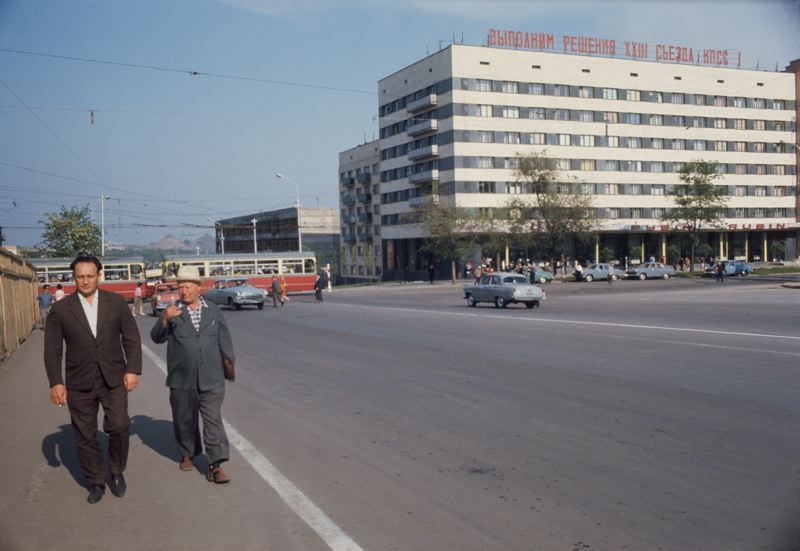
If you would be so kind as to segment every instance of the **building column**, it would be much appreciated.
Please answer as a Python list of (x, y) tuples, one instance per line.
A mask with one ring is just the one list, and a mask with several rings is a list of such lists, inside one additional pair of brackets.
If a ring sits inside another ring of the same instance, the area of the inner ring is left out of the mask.
[(641, 234), (640, 239), (640, 245), (641, 255), (640, 262), (643, 263), (645, 262), (645, 234)]
[(744, 232), (745, 238), (745, 262), (749, 262), (750, 261), (749, 250), (749, 237), (748, 232)]
[(509, 260), (510, 250), (509, 242), (507, 240), (505, 243), (505, 270), (508, 271), (509, 269), (510, 264)]
[(768, 254), (768, 246), (767, 233), (765, 230), (763, 233), (763, 254), (762, 259), (763, 257), (764, 261), (769, 262), (770, 260)]
[(598, 233), (596, 234), (595, 235), (595, 263), (599, 263), (600, 261), (600, 234)]
[(719, 232), (719, 258), (721, 258), (725, 257), (724, 242), (724, 236), (723, 232)]
[(663, 260), (664, 258), (665, 265), (668, 260), (666, 257), (667, 248), (666, 239), (666, 234), (662, 233), (661, 236), (661, 256)]

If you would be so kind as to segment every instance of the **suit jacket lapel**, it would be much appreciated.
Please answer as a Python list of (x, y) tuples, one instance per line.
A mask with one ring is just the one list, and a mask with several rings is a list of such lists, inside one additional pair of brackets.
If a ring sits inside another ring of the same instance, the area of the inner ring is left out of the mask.
[(205, 308), (201, 305), (202, 310), (200, 326), (199, 333), (201, 333), (210, 325), (213, 320), (209, 309)]
[(82, 306), (77, 290), (69, 296), (69, 309), (82, 326), (88, 333), (88, 334), (94, 338), (87, 318)]

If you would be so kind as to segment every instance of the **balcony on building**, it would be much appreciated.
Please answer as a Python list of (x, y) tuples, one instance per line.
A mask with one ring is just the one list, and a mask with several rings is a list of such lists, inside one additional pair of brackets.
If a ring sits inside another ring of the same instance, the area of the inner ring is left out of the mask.
[(429, 203), (438, 204), (439, 200), (438, 194), (426, 194), (413, 197), (409, 198), (408, 202), (410, 207), (417, 207)]
[(342, 235), (341, 238), (343, 242), (347, 243), (351, 243), (355, 242), (355, 235), (353, 234), (348, 234), (346, 235)]
[(407, 104), (406, 109), (408, 113), (414, 113), (422, 110), (426, 108), (436, 106), (438, 101), (437, 94), (431, 94), (411, 102)]
[(355, 203), (355, 197), (352, 195), (347, 195), (343, 196), (341, 202), (346, 205)]
[(357, 196), (357, 200), (361, 202), (371, 202), (372, 198), (372, 194), (370, 193), (359, 193)]
[(355, 183), (355, 178), (346, 176), (342, 176), (340, 179), (341, 184), (345, 187), (350, 187), (354, 185)]
[(361, 241), (372, 241), (373, 238), (370, 232), (359, 232), (358, 235), (358, 240)]
[(367, 222), (371, 223), (372, 221), (372, 214), (370, 213), (359, 213), (358, 216), (358, 221), (361, 222)]
[(438, 145), (434, 144), (432, 145), (426, 146), (411, 150), (408, 152), (408, 156), (409, 160), (420, 160), (431, 157), (435, 157), (439, 155), (438, 149)]
[(345, 224), (353, 224), (357, 221), (355, 215), (349, 214), (347, 214), (342, 216), (342, 222)]
[(414, 184), (421, 184), (433, 182), (438, 180), (439, 176), (439, 170), (437, 169), (430, 170), (412, 174), (409, 177), (409, 181)]
[(407, 129), (407, 134), (410, 136), (416, 136), (435, 131), (438, 129), (438, 121), (435, 119), (427, 119), (410, 126)]
[(362, 172), (358, 174), (356, 179), (358, 183), (363, 184), (372, 182), (371, 181), (371, 174), (368, 172)]

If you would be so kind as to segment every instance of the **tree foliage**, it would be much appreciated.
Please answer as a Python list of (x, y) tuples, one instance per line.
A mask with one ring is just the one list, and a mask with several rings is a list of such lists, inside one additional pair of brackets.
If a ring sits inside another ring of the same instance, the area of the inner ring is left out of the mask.
[(518, 197), (510, 200), (506, 204), (509, 214), (509, 231), (516, 240), (525, 246), (530, 246), (545, 251), (551, 260), (559, 257), (575, 239), (584, 240), (595, 226), (593, 203), (591, 195), (581, 192), (575, 181), (567, 182), (559, 176), (552, 159), (548, 158), (545, 152), (537, 152), (519, 157), (516, 172), (517, 181), (524, 183), (534, 197), (532, 202)]
[(42, 234), (43, 241), (50, 255), (54, 256), (65, 257), (75, 256), (78, 252), (86, 252), (99, 255), (101, 244), (101, 231), (98, 225), (91, 221), (91, 208), (87, 205), (81, 208), (75, 206), (68, 208), (63, 205), (58, 213), (46, 213), (47, 220), (39, 221), (44, 224), (44, 230)]
[(684, 233), (690, 242), (692, 263), (695, 259), (695, 250), (699, 242), (701, 230), (709, 226), (719, 226), (723, 224), (722, 219), (727, 207), (727, 191), (722, 187), (714, 184), (721, 176), (718, 170), (718, 163), (714, 161), (695, 160), (683, 165), (679, 173), (680, 183), (674, 186), (669, 193), (673, 200), (675, 206), (667, 211), (661, 221), (668, 223), (673, 229)]

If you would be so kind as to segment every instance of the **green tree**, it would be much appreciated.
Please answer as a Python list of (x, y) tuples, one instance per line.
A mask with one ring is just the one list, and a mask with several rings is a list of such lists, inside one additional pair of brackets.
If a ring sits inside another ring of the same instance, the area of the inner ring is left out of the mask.
[(44, 230), (42, 234), (43, 242), (51, 255), (62, 257), (74, 256), (79, 252), (87, 252), (93, 254), (99, 254), (101, 245), (101, 231), (98, 225), (92, 222), (90, 207), (87, 205), (81, 208), (75, 206), (68, 208), (63, 205), (58, 213), (46, 213), (47, 220), (40, 220), (44, 225)]
[(662, 221), (667, 223), (675, 230), (683, 232), (687, 236), (690, 246), (690, 257), (693, 265), (695, 260), (696, 248), (699, 243), (700, 233), (702, 229), (708, 226), (722, 226), (722, 219), (727, 207), (727, 194), (726, 189), (713, 183), (722, 177), (718, 170), (718, 163), (712, 161), (696, 160), (683, 165), (679, 173), (680, 183), (674, 186), (669, 193), (675, 205), (664, 214)]
[(559, 177), (553, 160), (547, 157), (546, 152), (536, 152), (528, 155), (520, 155), (515, 173), (517, 180), (527, 186), (534, 198), (531, 202), (520, 198), (511, 199), (507, 204), (509, 215), (509, 230), (511, 234), (545, 252), (551, 260), (560, 257), (573, 241), (584, 241), (595, 225), (592, 195), (580, 191), (577, 181), (565, 182)]
[(612, 262), (615, 258), (615, 252), (613, 248), (606, 246), (601, 249), (600, 254), (601, 260), (604, 262)]
[(771, 258), (777, 260), (785, 260), (785, 247), (784, 243), (779, 241), (774, 241), (770, 246)]

